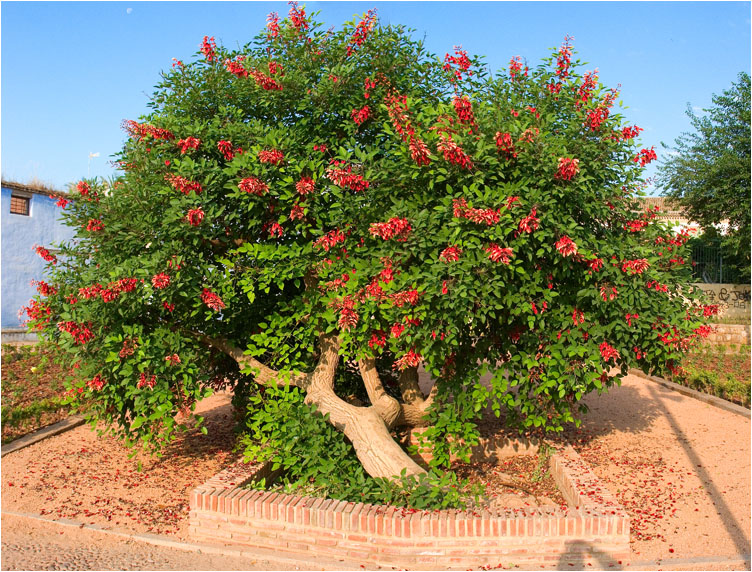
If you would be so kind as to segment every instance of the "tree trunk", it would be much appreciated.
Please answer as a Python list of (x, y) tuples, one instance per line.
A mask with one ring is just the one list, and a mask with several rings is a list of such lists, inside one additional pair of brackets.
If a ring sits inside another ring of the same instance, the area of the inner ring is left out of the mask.
[[(256, 382), (263, 384), (289, 383), (306, 390), (306, 403), (313, 404), (321, 414), (328, 414), (329, 422), (344, 433), (352, 443), (354, 449), (366, 472), (373, 477), (396, 478), (404, 470), (407, 475), (425, 473), (424, 469), (412, 460), (392, 437), (387, 424), (375, 406), (359, 407), (349, 404), (334, 393), (334, 379), (338, 361), (339, 339), (334, 335), (325, 336), (320, 337), (321, 356), (313, 372), (292, 375), (286, 378), (241, 351), (225, 340), (213, 339), (201, 336), (203, 340), (235, 359), (241, 365), (248, 366), (256, 372)], [(373, 377), (368, 374), (369, 383), (375, 383)], [(394, 399), (383, 393), (385, 398)], [(379, 380), (378, 385), (383, 390)]]

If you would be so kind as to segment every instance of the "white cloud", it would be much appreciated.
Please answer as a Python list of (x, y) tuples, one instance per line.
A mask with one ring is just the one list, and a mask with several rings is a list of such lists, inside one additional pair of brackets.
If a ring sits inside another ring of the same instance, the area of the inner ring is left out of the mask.
[(131, 14), (133, 10), (133, 9), (129, 7), (129, 8), (126, 9), (126, 13), (129, 14)]

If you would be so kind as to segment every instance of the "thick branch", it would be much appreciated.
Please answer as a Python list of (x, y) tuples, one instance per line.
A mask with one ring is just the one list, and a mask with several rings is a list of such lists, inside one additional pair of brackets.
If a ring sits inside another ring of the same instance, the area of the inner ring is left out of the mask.
[(244, 354), (243, 350), (238, 348), (225, 339), (221, 338), (210, 337), (202, 334), (198, 337), (205, 343), (223, 352), (236, 361), (242, 367), (250, 368), (254, 373), (254, 378), (256, 382), (262, 385), (270, 385), (287, 384), (305, 389), (310, 385), (314, 373), (297, 373), (287, 376), (265, 365), (251, 356)]
[(374, 358), (365, 358), (358, 361), (358, 364), (363, 381), (370, 400), (374, 408), (390, 429), (396, 425), (401, 418), (402, 409), (401, 405), (397, 400), (386, 393), (376, 368), (376, 363)]

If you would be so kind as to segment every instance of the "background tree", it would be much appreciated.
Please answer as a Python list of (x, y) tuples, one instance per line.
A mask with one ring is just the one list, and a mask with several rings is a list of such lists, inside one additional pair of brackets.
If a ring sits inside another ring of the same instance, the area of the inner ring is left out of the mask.
[[(512, 427), (559, 431), (576, 417), (583, 395), (607, 388), (634, 366), (658, 370), (706, 332), (702, 315), (714, 312), (693, 301), (682, 253), (686, 236), (676, 237), (654, 221), (654, 213), (637, 211), (642, 168), (656, 153), (636, 146), (637, 127), (625, 125), (613, 106), (619, 94), (598, 84), (596, 72), (579, 73), (568, 41), (534, 71), (515, 58), (497, 77), (459, 48), (438, 60), (397, 26), (379, 26), (372, 11), (338, 31), (322, 31), (294, 2), (286, 21), (270, 14), (266, 31), (240, 50), (226, 50), (205, 37), (197, 61), (173, 65), (157, 88), (148, 117), (124, 123), (129, 136), (119, 159), (125, 174), (110, 186), (82, 180), (65, 216), (79, 230), (77, 239), (49, 257), (53, 277), (28, 309), (35, 327), (68, 351), (82, 377), (70, 387), (72, 397), (89, 402), (89, 414), (131, 442), (164, 443), (184, 422), (197, 401), (219, 387), (231, 387), (240, 403), (280, 394), (271, 386), (292, 386), (347, 437), (368, 474), (383, 477), (424, 472), (395, 441), (390, 431), (399, 426), (424, 426), (438, 466), (478, 438), (477, 415), (488, 405)], [(283, 419), (268, 409), (253, 427), (273, 427)], [(417, 381), (420, 366), (435, 380), (432, 390), (424, 392)]]
[(677, 200), (686, 210), (690, 218), (700, 224), (710, 239), (719, 235), (715, 225), (728, 221), (728, 232), (720, 237), (725, 265), (735, 265), (741, 281), (750, 281), (750, 213), (751, 209), (750, 166), (750, 76), (742, 71), (734, 84), (720, 95), (712, 95), (713, 106), (703, 110), (705, 115), (697, 116), (689, 105), (687, 110), (694, 132), (682, 134), (670, 149), (674, 152), (660, 164), (658, 182), (667, 195)]

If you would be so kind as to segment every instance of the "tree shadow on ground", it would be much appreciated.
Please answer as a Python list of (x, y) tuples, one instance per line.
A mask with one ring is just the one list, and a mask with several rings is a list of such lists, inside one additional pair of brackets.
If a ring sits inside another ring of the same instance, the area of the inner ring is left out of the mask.
[(612, 570), (625, 570), (624, 565), (619, 561), (602, 552), (593, 550), (593, 543), (583, 540), (572, 540), (565, 543), (565, 551), (561, 556), (555, 567), (556, 570), (583, 570), (587, 568), (591, 569)]

